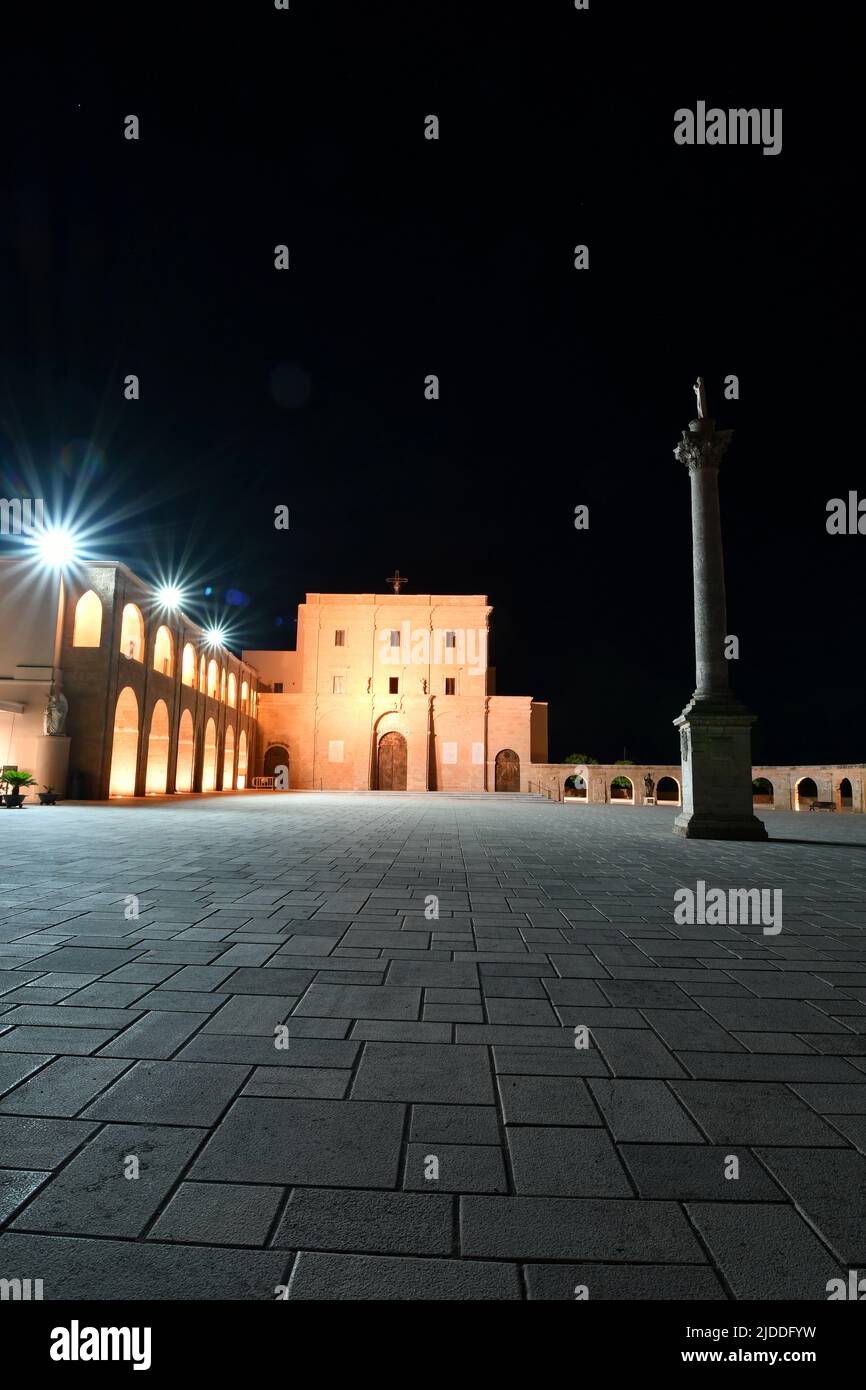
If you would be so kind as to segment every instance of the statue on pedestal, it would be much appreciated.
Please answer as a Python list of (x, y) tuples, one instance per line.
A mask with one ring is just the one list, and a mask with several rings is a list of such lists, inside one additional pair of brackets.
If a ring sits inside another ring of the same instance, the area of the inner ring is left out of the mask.
[(645, 796), (652, 797), (654, 793), (655, 783), (650, 772), (647, 772), (644, 778), (645, 792)]

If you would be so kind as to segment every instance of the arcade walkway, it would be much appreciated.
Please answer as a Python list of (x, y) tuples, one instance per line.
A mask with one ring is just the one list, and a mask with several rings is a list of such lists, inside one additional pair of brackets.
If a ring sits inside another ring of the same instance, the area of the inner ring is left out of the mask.
[[(866, 820), (773, 813), (768, 846), (685, 842), (669, 833), (675, 809), (574, 808), (544, 801), (310, 793), (0, 811), (0, 1278), (42, 1278), (45, 1298), (273, 1299), (286, 1284), (292, 1299), (569, 1299), (582, 1284), (593, 1299), (826, 1299), (826, 1282), (866, 1263)], [(712, 886), (782, 890), (783, 928), (774, 936), (755, 925), (676, 925), (673, 893), (700, 880)], [(579, 1027), (589, 1029), (589, 1046), (574, 1047)]]

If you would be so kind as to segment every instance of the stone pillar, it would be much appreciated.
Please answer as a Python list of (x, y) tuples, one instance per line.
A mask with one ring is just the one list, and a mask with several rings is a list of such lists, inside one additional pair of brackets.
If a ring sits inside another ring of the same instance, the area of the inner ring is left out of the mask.
[(691, 488), (696, 674), (696, 689), (682, 714), (673, 722), (680, 732), (682, 767), (682, 810), (674, 822), (674, 833), (691, 838), (762, 840), (769, 838), (765, 826), (752, 812), (751, 727), (755, 719), (730, 691), (728, 663), (723, 652), (726, 629), (725, 587), (717, 472), (733, 431), (715, 431), (715, 422), (706, 415), (702, 381), (698, 380), (699, 418), (692, 421), (673, 453), (688, 468)]

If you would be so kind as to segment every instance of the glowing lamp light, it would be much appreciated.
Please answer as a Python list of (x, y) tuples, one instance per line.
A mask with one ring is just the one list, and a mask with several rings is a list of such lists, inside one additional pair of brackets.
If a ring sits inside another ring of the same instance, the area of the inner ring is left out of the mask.
[(225, 633), (223, 629), (217, 626), (212, 626), (205, 630), (205, 637), (209, 645), (214, 646), (222, 646), (225, 639)]
[(78, 547), (75, 535), (64, 527), (51, 526), (38, 533), (35, 538), (35, 548), (43, 564), (51, 568), (62, 569), (71, 564), (78, 558)]
[(180, 588), (174, 585), (166, 584), (160, 587), (157, 591), (157, 599), (162, 606), (169, 609), (175, 609), (179, 607), (182, 601), (182, 594)]

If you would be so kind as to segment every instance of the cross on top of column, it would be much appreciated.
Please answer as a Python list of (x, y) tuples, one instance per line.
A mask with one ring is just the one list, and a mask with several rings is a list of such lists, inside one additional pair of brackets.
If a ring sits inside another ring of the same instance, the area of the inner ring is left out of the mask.
[(399, 594), (401, 588), (408, 583), (408, 579), (401, 576), (399, 569), (395, 569), (395, 573), (385, 582), (392, 585), (395, 594)]

